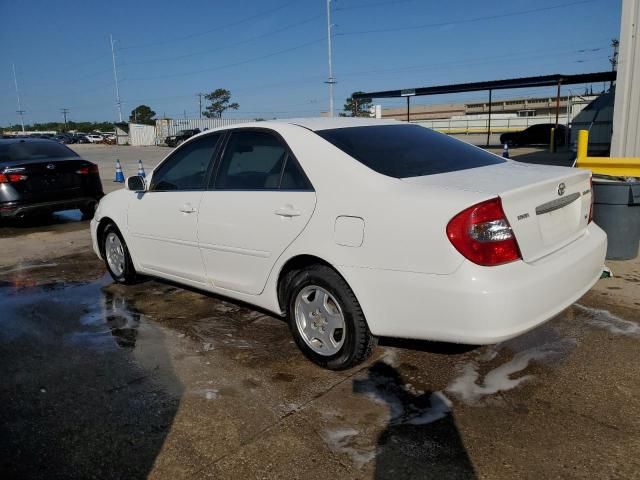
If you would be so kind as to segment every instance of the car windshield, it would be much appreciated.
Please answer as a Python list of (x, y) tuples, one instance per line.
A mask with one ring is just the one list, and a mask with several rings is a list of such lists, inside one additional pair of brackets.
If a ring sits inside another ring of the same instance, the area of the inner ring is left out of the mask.
[(10, 162), (41, 159), (79, 157), (76, 153), (67, 147), (56, 142), (40, 141), (33, 142), (27, 141), (22, 142), (0, 142), (0, 162)]
[(368, 167), (379, 173), (396, 178), (404, 178), (436, 174), (468, 169), (502, 163), (506, 161), (495, 155), (466, 143), (417, 125), (406, 125), (379, 125), (322, 130), (315, 132), (320, 136)]
[(182, 130), (178, 131), (175, 135), (178, 136), (184, 135), (189, 133), (191, 131), (187, 130)]

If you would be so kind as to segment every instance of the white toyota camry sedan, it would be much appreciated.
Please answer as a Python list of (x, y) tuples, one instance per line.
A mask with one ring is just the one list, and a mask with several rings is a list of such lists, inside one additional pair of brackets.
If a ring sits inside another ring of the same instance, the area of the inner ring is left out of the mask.
[(328, 369), (345, 369), (368, 357), (378, 335), (473, 344), (495, 343), (522, 334), (555, 316), (583, 295), (600, 277), (606, 249), (606, 234), (591, 221), (592, 193), (588, 170), (534, 165), (511, 161), (418, 125), (369, 119), (319, 118), (242, 124), (197, 134), (167, 156), (147, 178), (129, 177), (125, 188), (103, 197), (91, 225), (94, 248), (116, 281), (129, 284), (140, 275), (159, 277), (243, 301), (286, 317), (297, 345), (309, 359)]

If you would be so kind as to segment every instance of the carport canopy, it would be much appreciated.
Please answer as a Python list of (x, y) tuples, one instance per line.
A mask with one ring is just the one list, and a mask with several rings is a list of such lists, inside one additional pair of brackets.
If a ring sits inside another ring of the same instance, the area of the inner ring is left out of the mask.
[(489, 102), (487, 144), (489, 144), (491, 120), (492, 90), (557, 86), (556, 107), (556, 129), (558, 124), (561, 85), (568, 85), (616, 81), (616, 71), (603, 71), (598, 72), (567, 75), (563, 74), (556, 74), (508, 79), (454, 84), (424, 87), (370, 92), (354, 94), (353, 98), (356, 102), (361, 99), (386, 98), (407, 98), (407, 122), (409, 119), (410, 97), (432, 95), (458, 93), (489, 90)]

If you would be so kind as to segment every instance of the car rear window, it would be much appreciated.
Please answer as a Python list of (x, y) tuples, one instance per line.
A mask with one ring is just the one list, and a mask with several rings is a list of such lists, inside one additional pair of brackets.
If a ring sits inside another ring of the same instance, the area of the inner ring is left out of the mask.
[(79, 157), (74, 151), (63, 145), (53, 141), (37, 141), (33, 142), (27, 141), (21, 142), (0, 142), (0, 162), (7, 162), (55, 158), (60, 158)]
[(437, 174), (497, 164), (506, 162), (502, 158), (466, 143), (417, 125), (385, 125), (342, 128), (316, 131), (317, 134), (368, 167), (379, 173), (396, 178), (403, 178)]

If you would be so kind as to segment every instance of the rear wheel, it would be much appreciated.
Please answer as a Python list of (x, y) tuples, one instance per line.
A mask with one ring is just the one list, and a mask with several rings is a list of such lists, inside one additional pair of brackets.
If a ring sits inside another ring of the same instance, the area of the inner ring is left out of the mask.
[(347, 369), (364, 361), (371, 353), (376, 343), (376, 339), (370, 332), (360, 306), (351, 289), (342, 277), (329, 267), (322, 265), (315, 265), (293, 274), (288, 284), (288, 321), (294, 340), (305, 356), (322, 367), (334, 370)]
[(120, 232), (114, 224), (109, 224), (105, 229), (102, 238), (102, 251), (106, 266), (113, 279), (118, 283), (129, 284), (135, 283), (137, 276), (126, 244)]

